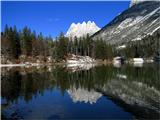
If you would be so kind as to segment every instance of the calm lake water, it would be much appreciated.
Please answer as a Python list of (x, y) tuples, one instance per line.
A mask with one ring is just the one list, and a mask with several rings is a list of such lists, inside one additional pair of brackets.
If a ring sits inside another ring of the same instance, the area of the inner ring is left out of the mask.
[(75, 68), (71, 66), (55, 66), (39, 67), (25, 68), (21, 67), (7, 68), (1, 68), (1, 110), (2, 118), (29, 119), (60, 119), (64, 118), (75, 119), (79, 119), (83, 118), (90, 119), (96, 118), (117, 119), (130, 119), (139, 118), (160, 119), (160, 78), (159, 65), (155, 64), (148, 64), (141, 66), (135, 66), (131, 65), (115, 66), (110, 65), (108, 66), (81, 66)]

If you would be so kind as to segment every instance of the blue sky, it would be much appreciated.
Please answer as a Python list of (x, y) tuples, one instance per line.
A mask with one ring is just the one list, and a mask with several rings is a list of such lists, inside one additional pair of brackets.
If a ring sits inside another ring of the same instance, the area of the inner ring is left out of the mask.
[(76, 23), (86, 21), (94, 21), (100, 28), (107, 24), (109, 22), (116, 16), (121, 12), (128, 8), (130, 3), (129, 1), (114, 1), (92, 2), (83, 2), (85, 1), (77, 2), (52, 2), (34, 2), (32, 1), (28, 2), (24, 1), (14, 2), (8, 1), (4, 2), (4, 0), (1, 4), (1, 11), (2, 21), (1, 28), (3, 32), (5, 24), (7, 24), (10, 26), (16, 25), (17, 29), (21, 29), (25, 26), (27, 26), (36, 31), (36, 33), (42, 32), (42, 34), (46, 36), (50, 35), (53, 37), (57, 37), (62, 30), (65, 34), (71, 23)]

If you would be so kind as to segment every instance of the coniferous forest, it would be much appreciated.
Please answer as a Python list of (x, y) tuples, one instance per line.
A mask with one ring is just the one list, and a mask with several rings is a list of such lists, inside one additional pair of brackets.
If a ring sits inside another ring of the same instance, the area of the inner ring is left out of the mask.
[(117, 49), (117, 45), (112, 45), (108, 44), (105, 40), (100, 39), (94, 40), (87, 34), (86, 36), (82, 37), (79, 38), (75, 37), (71, 39), (67, 38), (61, 31), (60, 35), (54, 40), (51, 36), (43, 36), (42, 33), (38, 33), (38, 35), (35, 31), (31, 31), (31, 29), (27, 27), (25, 27), (21, 30), (17, 30), (16, 26), (12, 27), (10, 27), (6, 25), (4, 30), (1, 34), (1, 49), (2, 63), (6, 63), (7, 61), (22, 62), (22, 60), (34, 61), (33, 60), (33, 59), (37, 59), (43, 61), (43, 62), (47, 62), (48, 58), (50, 58), (54, 61), (59, 61), (66, 60), (68, 56), (72, 54), (76, 55), (85, 56), (90, 56), (91, 58), (105, 60), (111, 60), (116, 56), (123, 56), (126, 58), (142, 57), (147, 58), (153, 57), (157, 55), (159, 55), (160, 47), (159, 49), (160, 43), (159, 44), (160, 36), (160, 30), (157, 30), (152, 36), (150, 35), (147, 36), (141, 40), (137, 41), (131, 41), (126, 44), (126, 48), (122, 49)]

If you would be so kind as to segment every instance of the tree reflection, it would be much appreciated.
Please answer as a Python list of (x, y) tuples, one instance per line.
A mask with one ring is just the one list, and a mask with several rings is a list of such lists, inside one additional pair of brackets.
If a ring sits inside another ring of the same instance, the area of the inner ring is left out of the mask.
[(127, 79), (124, 81), (128, 82), (132, 81), (141, 82), (141, 83), (154, 88), (157, 90), (159, 90), (160, 83), (159, 80), (160, 73), (158, 71), (159, 68), (152, 65), (148, 65), (141, 68), (137, 68), (130, 66), (124, 66), (118, 69), (113, 67), (114, 66), (97, 66), (89, 70), (81, 70), (73, 72), (64, 67), (59, 67), (61, 66), (53, 67), (50, 72), (46, 67), (38, 69), (32, 69), (32, 71), (28, 72), (27, 71), (23, 71), (23, 75), (21, 69), (17, 70), (12, 69), (5, 74), (2, 74), (2, 98), (4, 98), (11, 102), (16, 102), (19, 97), (23, 97), (26, 102), (28, 102), (33, 99), (32, 98), (37, 96), (39, 95), (43, 96), (44, 92), (44, 90), (52, 90), (55, 88), (59, 88), (63, 96), (65, 92), (66, 91), (72, 88), (82, 88), (89, 91), (94, 89), (98, 87), (98, 88), (102, 88), (108, 84), (115, 79), (122, 79), (117, 77), (119, 75), (125, 75)]

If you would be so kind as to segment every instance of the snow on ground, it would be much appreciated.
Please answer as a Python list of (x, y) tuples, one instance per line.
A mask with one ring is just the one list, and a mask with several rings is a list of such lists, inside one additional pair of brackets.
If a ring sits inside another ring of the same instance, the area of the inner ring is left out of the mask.
[(0, 67), (12, 67), (21, 66), (25, 66), (27, 64), (0, 64)]
[(25, 67), (33, 66), (37, 66), (42, 65), (38, 63), (34, 63), (26, 62), (27, 63), (15, 64), (0, 64), (0, 67), (18, 67), (27, 66)]
[(72, 69), (74, 71), (75, 70), (76, 71), (78, 69), (83, 69), (88, 70), (96, 65), (94, 64), (95, 60), (88, 56), (82, 56), (74, 55), (72, 54), (70, 58), (67, 59), (67, 67), (68, 69)]
[(67, 64), (75, 64), (88, 63), (93, 63), (95, 60), (92, 58), (88, 56), (84, 56), (74, 55), (72, 54), (70, 58), (67, 59)]
[(116, 47), (116, 49), (121, 49), (126, 48), (126, 45), (123, 45)]
[(144, 62), (143, 58), (133, 58), (133, 62), (136, 63), (143, 63)]

